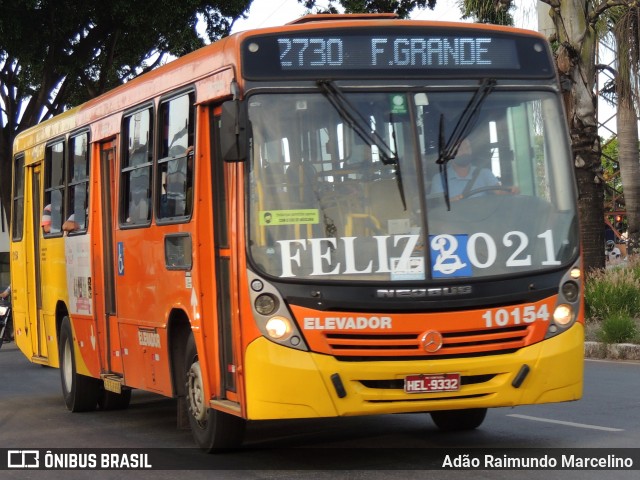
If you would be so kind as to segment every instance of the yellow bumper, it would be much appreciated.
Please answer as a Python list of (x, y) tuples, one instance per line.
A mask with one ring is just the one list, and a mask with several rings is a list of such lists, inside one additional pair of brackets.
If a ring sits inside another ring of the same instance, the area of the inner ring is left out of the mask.
[[(584, 360), (584, 332), (582, 324), (576, 324), (567, 331), (549, 340), (524, 348), (513, 354), (455, 359), (436, 359), (401, 361), (341, 362), (330, 356), (304, 352), (280, 346), (264, 338), (254, 341), (247, 350), (245, 362), (246, 393), (248, 418), (253, 420), (268, 419), (325, 417), (416, 412), (455, 409), (498, 407), (577, 400), (582, 396)], [(403, 381), (407, 375), (449, 373), (460, 373), (463, 385), (458, 392), (409, 394), (404, 392)], [(512, 386), (512, 382), (524, 365), (529, 367), (529, 373), (519, 387)], [(344, 389), (342, 399), (335, 386), (336, 373)]]

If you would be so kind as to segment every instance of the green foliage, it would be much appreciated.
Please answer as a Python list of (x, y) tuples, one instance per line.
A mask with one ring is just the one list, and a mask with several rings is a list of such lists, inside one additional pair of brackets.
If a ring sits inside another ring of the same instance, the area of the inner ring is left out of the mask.
[(586, 317), (595, 320), (605, 320), (610, 317), (618, 315), (624, 315), (632, 317), (640, 317), (640, 265), (635, 265), (628, 268), (624, 267), (610, 268), (593, 273), (588, 279), (585, 286)]
[(195, 32), (199, 16), (207, 21), (207, 34), (214, 39), (228, 34), (234, 19), (242, 15), (251, 0), (206, 1), (202, 0), (112, 0), (108, 2), (97, 0), (68, 0), (61, 2), (54, 0), (3, 0), (0, 22), (0, 57), (9, 59), (19, 65), (19, 76), (8, 78), (10, 88), (16, 83), (19, 88), (18, 98), (37, 96), (42, 102), (55, 92), (52, 101), (35, 107), (32, 118), (25, 119), (29, 125), (96, 96), (132, 78), (164, 61), (168, 55), (181, 56), (203, 45), (205, 41)]
[[(0, 171), (10, 171), (12, 140), (17, 133), (65, 110), (97, 96), (167, 61), (170, 56), (181, 56), (202, 46), (205, 42), (229, 34), (234, 21), (243, 15), (252, 0), (64, 0), (2, 0), (0, 10), (0, 102), (3, 111), (0, 117)], [(10, 175), (0, 175), (0, 194), (4, 208), (10, 205)], [(200, 19), (206, 26), (207, 39), (200, 38), (195, 29)]]
[(599, 324), (598, 340), (608, 343), (627, 343), (640, 341), (640, 333), (638, 319), (640, 319), (640, 261), (632, 260), (628, 265), (605, 269), (593, 273), (588, 277), (585, 287), (585, 294), (586, 318), (588, 323)]
[(462, 19), (471, 19), (475, 22), (482, 23), (512, 26), (514, 24), (513, 17), (509, 12), (514, 6), (511, 1), (481, 0), (459, 0), (458, 4), (462, 12)]
[(613, 136), (607, 140), (601, 140), (603, 161), (603, 167), (605, 175), (612, 176), (619, 171), (618, 161), (619, 155), (619, 145), (617, 136)]
[(638, 337), (638, 327), (636, 321), (629, 316), (622, 313), (617, 313), (602, 321), (601, 329), (598, 336), (600, 341), (607, 343), (631, 343), (637, 341)]
[[(620, 173), (619, 156), (619, 144), (617, 135), (605, 140), (601, 140), (602, 148), (602, 154), (601, 158), (602, 164), (602, 172), (605, 182), (605, 201), (610, 203), (614, 194), (619, 197), (623, 192), (623, 187)], [(610, 205), (615, 210), (619, 209), (624, 210), (624, 205)]]
[(329, 0), (329, 5), (325, 8), (317, 8), (316, 4), (316, 0), (298, 0), (298, 2), (304, 5), (309, 10), (316, 9), (316, 13), (337, 13), (336, 4), (341, 6), (345, 13), (397, 13), (400, 18), (408, 18), (411, 12), (417, 8), (427, 8), (434, 9), (437, 0)]

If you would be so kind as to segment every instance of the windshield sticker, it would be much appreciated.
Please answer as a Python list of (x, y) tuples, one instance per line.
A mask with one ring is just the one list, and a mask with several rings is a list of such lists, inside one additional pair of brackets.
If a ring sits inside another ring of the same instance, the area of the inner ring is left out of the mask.
[(260, 226), (288, 225), (317, 224), (319, 223), (319, 209), (297, 209), (295, 210), (277, 210), (259, 211), (259, 222)]
[(412, 257), (408, 259), (408, 262), (402, 263), (400, 258), (391, 257), (391, 280), (395, 281), (398, 280), (425, 280), (424, 257)]
[[(492, 236), (483, 232), (478, 232), (471, 235), (457, 235), (443, 234), (430, 236), (431, 265), (434, 278), (471, 276), (473, 267), (480, 269), (486, 269), (494, 266), (498, 258), (499, 246)], [(527, 253), (531, 249), (530, 238), (522, 231), (508, 231), (502, 238), (502, 243), (509, 255), (505, 262), (504, 266), (508, 268), (531, 267), (533, 263), (531, 254)], [(552, 230), (547, 230), (535, 237), (543, 242), (545, 256), (540, 265), (561, 265), (561, 261), (556, 258), (556, 250)]]
[[(387, 274), (389, 279), (394, 281), (421, 280), (426, 278), (426, 261), (430, 261), (432, 278), (471, 277), (480, 270), (493, 269), (498, 265), (500, 269), (527, 268), (534, 265), (553, 266), (561, 263), (557, 256), (552, 230), (548, 230), (531, 238), (522, 231), (509, 231), (497, 239), (484, 232), (477, 232), (470, 235), (462, 234), (441, 234), (429, 236), (429, 257), (424, 256), (424, 247), (421, 234), (378, 235), (370, 237), (334, 237), (275, 240), (280, 249), (271, 249), (267, 251), (271, 256), (278, 252), (281, 266), (281, 277), (285, 278), (345, 275)], [(533, 252), (538, 252), (535, 262)]]
[[(281, 250), (282, 273), (280, 277), (297, 277), (296, 271), (304, 265), (312, 266), (308, 275), (313, 276), (348, 274), (391, 273), (389, 249), (390, 246), (401, 253), (395, 265), (398, 272), (415, 272), (412, 266), (412, 255), (418, 244), (419, 235), (373, 236), (375, 243), (375, 251), (371, 252), (372, 256), (357, 262), (358, 237), (324, 238), (317, 238), (294, 240), (277, 240)], [(344, 261), (339, 261), (337, 255), (338, 248), (344, 255)]]
[(390, 96), (390, 107), (391, 113), (398, 114), (404, 114), (408, 113), (406, 101), (406, 96), (399, 94), (394, 94)]
[(456, 235), (442, 234), (440, 235), (430, 236), (430, 249), (433, 278), (453, 277), (472, 276), (472, 268), (467, 255), (467, 249), (468, 235)]

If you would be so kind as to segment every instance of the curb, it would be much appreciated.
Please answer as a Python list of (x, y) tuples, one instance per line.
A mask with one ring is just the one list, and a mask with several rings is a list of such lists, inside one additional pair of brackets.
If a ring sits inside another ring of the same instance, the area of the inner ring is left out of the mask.
[(585, 358), (600, 359), (627, 360), (635, 360), (640, 361), (640, 345), (627, 343), (617, 344), (609, 344), (598, 342), (585, 342), (584, 346), (585, 352)]

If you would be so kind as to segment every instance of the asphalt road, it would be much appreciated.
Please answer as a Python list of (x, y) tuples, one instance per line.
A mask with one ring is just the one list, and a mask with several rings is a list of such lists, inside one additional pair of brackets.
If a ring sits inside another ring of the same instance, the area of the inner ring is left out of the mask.
[[(26, 478), (49, 479), (90, 478), (95, 479), (132, 477), (137, 479), (188, 478), (230, 478), (234, 479), (307, 478), (399, 479), (414, 478), (480, 479), (619, 478), (637, 478), (640, 467), (640, 389), (640, 362), (586, 361), (584, 398), (577, 402), (490, 410), (483, 425), (476, 431), (460, 433), (441, 433), (426, 414), (413, 414), (329, 419), (249, 423), (245, 445), (240, 451), (219, 455), (207, 455), (194, 448), (190, 431), (177, 429), (176, 402), (150, 393), (134, 391), (131, 405), (127, 410), (73, 414), (66, 410), (60, 392), (59, 370), (30, 364), (12, 343), (0, 348), (0, 455), (7, 455), (4, 449), (61, 452), (110, 452), (122, 449), (138, 454), (149, 451), (156, 465), (171, 465), (175, 461), (182, 471), (126, 471), (118, 470), (80, 471), (0, 470), (0, 478)], [(454, 469), (438, 470), (444, 460), (481, 458), (486, 452), (512, 456), (515, 448), (533, 454), (608, 455), (633, 458), (636, 470), (506, 470), (494, 468)], [(8, 464), (0, 457), (0, 466)]]

